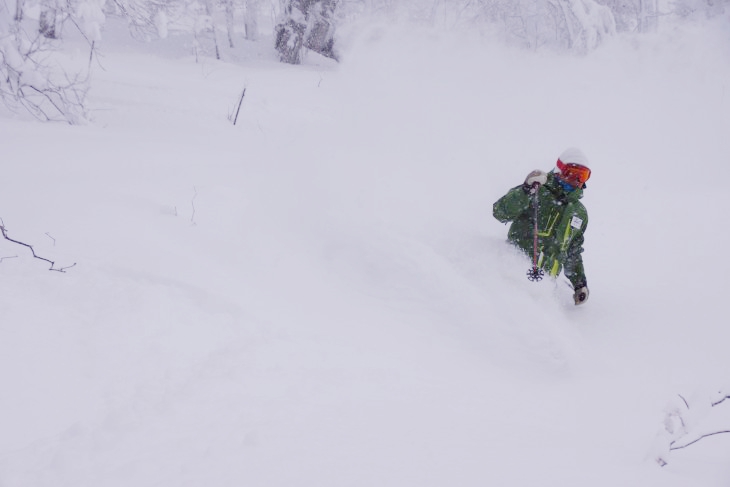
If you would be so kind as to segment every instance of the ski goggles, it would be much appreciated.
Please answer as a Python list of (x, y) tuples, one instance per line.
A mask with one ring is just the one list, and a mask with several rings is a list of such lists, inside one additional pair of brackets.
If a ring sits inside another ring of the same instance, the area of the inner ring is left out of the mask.
[(589, 178), (591, 174), (591, 170), (587, 167), (579, 164), (569, 163), (563, 163), (559, 158), (557, 161), (557, 167), (560, 171), (560, 178), (571, 185), (577, 188), (582, 187)]

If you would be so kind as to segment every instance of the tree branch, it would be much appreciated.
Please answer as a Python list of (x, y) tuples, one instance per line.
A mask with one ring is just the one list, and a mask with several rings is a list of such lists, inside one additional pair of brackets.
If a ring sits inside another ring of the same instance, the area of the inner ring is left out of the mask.
[(685, 405), (688, 410), (690, 409), (689, 405), (686, 399), (680, 394), (677, 395), (681, 398)]
[(29, 248), (34, 258), (47, 262), (51, 264), (49, 270), (54, 271), (61, 272), (65, 272), (65, 270), (72, 267), (76, 265), (76, 263), (72, 264), (72, 265), (60, 268), (55, 268), (55, 262), (43, 257), (37, 255), (31, 245), (15, 240), (9, 237), (7, 233), (7, 230), (4, 225), (4, 223), (0, 218), (0, 231), (5, 239), (9, 241)]
[(193, 197), (191, 201), (192, 210), (191, 221), (192, 224), (195, 225), (195, 220), (194, 222), (195, 214), (196, 210), (194, 202), (197, 196), (197, 190), (195, 186), (192, 188), (194, 189), (194, 193)]
[(727, 433), (730, 433), (730, 430), (724, 430), (722, 431), (718, 431), (699, 436), (699, 437), (692, 441), (683, 445), (679, 446), (674, 446), (676, 441), (671, 442), (669, 450), (671, 451), (685, 448), (699, 441), (704, 438), (715, 435)]
[(244, 86), (244, 88), (239, 101), (235, 116), (233, 119), (233, 125), (236, 125), (239, 114), (244, 97), (246, 92), (246, 88)]
[(718, 405), (720, 404), (727, 399), (730, 399), (730, 395), (728, 395), (717, 401), (712, 403), (712, 405), (713, 407)]

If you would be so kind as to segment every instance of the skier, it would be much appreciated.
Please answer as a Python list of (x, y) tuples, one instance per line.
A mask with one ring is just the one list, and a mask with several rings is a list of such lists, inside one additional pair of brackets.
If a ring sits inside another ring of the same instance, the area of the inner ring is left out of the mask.
[[(589, 294), (582, 258), (584, 235), (588, 221), (587, 211), (580, 201), (591, 173), (586, 156), (579, 149), (569, 148), (561, 154), (553, 171), (546, 173), (540, 170), (534, 170), (528, 174), (523, 184), (512, 189), (493, 205), (493, 216), (502, 223), (512, 222), (508, 232), (508, 240), (530, 256), (534, 256), (534, 271), (528, 271), (528, 275), (533, 272), (547, 272), (549, 276), (557, 277), (561, 270), (573, 286), (575, 305), (585, 304)], [(537, 210), (533, 205), (537, 199)]]

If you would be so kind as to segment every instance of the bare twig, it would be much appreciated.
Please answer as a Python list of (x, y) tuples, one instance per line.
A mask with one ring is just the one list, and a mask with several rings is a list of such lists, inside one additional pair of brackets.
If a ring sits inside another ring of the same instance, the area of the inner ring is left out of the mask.
[(6, 227), (4, 226), (4, 222), (0, 218), (0, 231), (5, 239), (9, 241), (29, 248), (34, 258), (47, 262), (51, 264), (49, 270), (60, 272), (65, 272), (66, 269), (73, 267), (77, 264), (76, 263), (72, 264), (72, 265), (60, 268), (55, 268), (55, 262), (43, 257), (37, 255), (31, 245), (18, 241), (13, 239), (8, 236)]
[(52, 237), (49, 233), (50, 232), (46, 232), (45, 235), (49, 237), (53, 242), (53, 246), (55, 247), (56, 241), (56, 239)]
[(719, 400), (712, 403), (712, 405), (713, 407), (718, 405), (725, 401), (726, 399), (730, 399), (730, 395), (728, 396), (726, 396)]
[(238, 105), (233, 121), (233, 125), (236, 125), (239, 114), (244, 97), (246, 92), (246, 88), (244, 87), (243, 91), (240, 97)]
[(680, 394), (677, 395), (681, 398), (685, 405), (687, 409), (690, 409), (689, 405), (686, 399)]
[(6, 259), (15, 258), (19, 257), (16, 255), (14, 256), (8, 256), (0, 257), (0, 262), (1, 262)]
[(191, 223), (195, 224), (194, 217), (195, 219), (195, 213), (196, 211), (194, 202), (197, 196), (197, 190), (195, 186), (194, 187), (194, 195), (191, 201), (192, 211), (191, 219)]
[(699, 441), (704, 438), (715, 435), (719, 434), (730, 433), (730, 430), (725, 430), (721, 431), (712, 432), (704, 435), (702, 435), (690, 442), (680, 446), (673, 446), (677, 441), (670, 442), (670, 451), (675, 450), (682, 449), (687, 447)]
[(93, 59), (95, 48), (95, 42), (91, 42), (91, 44), (89, 54), (88, 70), (91, 71), (91, 67)]

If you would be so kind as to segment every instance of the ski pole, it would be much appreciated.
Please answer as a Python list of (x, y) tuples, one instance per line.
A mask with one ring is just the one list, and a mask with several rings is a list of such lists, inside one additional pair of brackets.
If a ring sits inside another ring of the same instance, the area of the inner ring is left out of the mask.
[(538, 225), (539, 203), (539, 192), (540, 184), (536, 182), (531, 186), (534, 189), (532, 201), (534, 209), (533, 250), (533, 267), (527, 271), (528, 280), (533, 281), (540, 281), (544, 275), (544, 271), (538, 267)]

